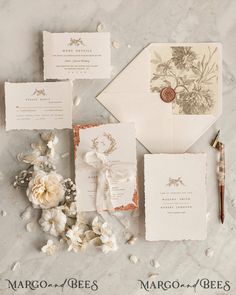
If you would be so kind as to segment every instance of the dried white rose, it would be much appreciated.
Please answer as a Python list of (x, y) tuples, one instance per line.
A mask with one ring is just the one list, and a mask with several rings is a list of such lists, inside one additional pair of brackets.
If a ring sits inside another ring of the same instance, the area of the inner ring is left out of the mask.
[(42, 213), (42, 215), (39, 221), (39, 223), (42, 227), (43, 231), (47, 232), (54, 236), (57, 236), (61, 234), (65, 229), (66, 222), (67, 220), (66, 216), (60, 209), (56, 208), (52, 208), (52, 209), (43, 210)]
[(64, 196), (64, 190), (63, 186), (61, 182), (63, 178), (62, 176), (54, 172), (47, 173), (39, 170), (33, 176), (33, 177), (29, 183), (26, 193), (28, 197), (34, 208), (39, 208), (46, 209), (56, 207), (63, 200)]
[(53, 255), (56, 251), (57, 248), (55, 244), (54, 246), (54, 242), (52, 240), (48, 240), (46, 245), (44, 245), (41, 249), (42, 252), (48, 255)]

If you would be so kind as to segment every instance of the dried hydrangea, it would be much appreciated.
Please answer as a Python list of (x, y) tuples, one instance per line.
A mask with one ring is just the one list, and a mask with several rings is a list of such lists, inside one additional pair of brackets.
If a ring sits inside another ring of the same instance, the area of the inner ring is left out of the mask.
[(54, 236), (58, 236), (64, 232), (65, 230), (66, 223), (67, 219), (65, 214), (59, 209), (58, 208), (54, 208), (52, 209), (44, 210), (42, 211), (42, 215), (39, 221), (39, 223), (44, 231), (49, 233)]
[(48, 240), (46, 244), (47, 245), (44, 245), (41, 249), (42, 252), (48, 255), (52, 255), (56, 252), (57, 248), (53, 241), (52, 240)]

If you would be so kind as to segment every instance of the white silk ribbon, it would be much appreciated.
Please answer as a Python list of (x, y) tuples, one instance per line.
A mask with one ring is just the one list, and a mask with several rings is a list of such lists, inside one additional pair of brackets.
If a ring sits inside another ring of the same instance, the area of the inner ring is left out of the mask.
[(110, 211), (114, 210), (114, 208), (111, 199), (111, 181), (115, 181), (119, 183), (128, 182), (136, 178), (136, 171), (135, 164), (129, 163), (111, 163), (104, 154), (93, 151), (90, 151), (85, 154), (84, 158), (84, 162), (91, 167), (95, 168), (97, 171), (97, 180), (96, 203), (96, 208), (98, 212), (104, 211), (104, 201), (106, 201), (106, 209)]

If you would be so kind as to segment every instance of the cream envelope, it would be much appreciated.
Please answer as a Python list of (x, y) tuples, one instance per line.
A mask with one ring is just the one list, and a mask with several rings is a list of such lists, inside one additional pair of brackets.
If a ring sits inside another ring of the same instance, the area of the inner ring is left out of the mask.
[[(222, 71), (221, 44), (217, 43), (186, 43), (164, 44), (152, 43), (145, 48), (97, 97), (97, 100), (121, 122), (136, 122), (137, 139), (152, 153), (178, 153), (185, 152), (217, 119), (221, 114), (222, 110), (221, 81)], [(174, 90), (175, 99), (169, 103), (162, 101), (161, 96), (165, 100), (163, 89), (171, 90), (170, 97)]]

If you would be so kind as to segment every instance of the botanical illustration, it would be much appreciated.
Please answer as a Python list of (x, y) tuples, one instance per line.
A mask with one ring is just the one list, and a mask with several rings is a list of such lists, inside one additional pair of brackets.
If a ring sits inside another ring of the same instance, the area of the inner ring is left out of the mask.
[(185, 186), (184, 182), (182, 181), (181, 177), (175, 178), (177, 179), (169, 177), (169, 180), (167, 184), (166, 185), (170, 187), (172, 186), (176, 187), (181, 186)]
[(31, 95), (35, 96), (33, 95), (40, 96), (40, 95), (45, 96), (46, 94), (45, 89), (35, 89), (34, 93)]
[(76, 46), (82, 45), (85, 46), (85, 45), (82, 40), (81, 38), (76, 39), (74, 38), (70, 38), (70, 41), (68, 45), (71, 46), (75, 45)]
[(110, 133), (108, 133), (104, 132), (102, 136), (98, 136), (93, 139), (92, 138), (92, 143), (91, 148), (97, 152), (101, 153), (107, 156), (111, 154), (117, 149), (117, 145), (116, 141)]
[(218, 80), (217, 47), (209, 45), (209, 46), (198, 45), (194, 46), (185, 46), (165, 47), (152, 50), (151, 57), (151, 67), (152, 75), (150, 83), (151, 92), (161, 92), (164, 87), (171, 87), (176, 93), (176, 97), (172, 104), (172, 108), (173, 114), (187, 115), (191, 114), (195, 115), (210, 114), (214, 113), (217, 102), (217, 82)]

